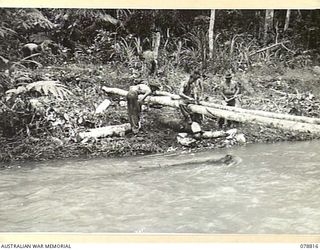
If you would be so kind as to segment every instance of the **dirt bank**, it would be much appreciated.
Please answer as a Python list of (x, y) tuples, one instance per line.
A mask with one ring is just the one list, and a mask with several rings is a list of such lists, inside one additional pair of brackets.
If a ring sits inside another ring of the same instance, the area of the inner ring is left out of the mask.
[[(103, 93), (100, 86), (109, 86), (127, 89), (133, 79), (133, 75), (125, 69), (112, 66), (102, 66), (98, 68), (90, 65), (77, 66), (73, 65), (63, 67), (39, 69), (35, 72), (24, 72), (32, 80), (41, 80), (42, 76), (59, 81), (67, 86), (74, 93), (68, 100), (58, 101), (51, 101), (50, 105), (45, 104), (46, 111), (51, 108), (51, 120), (43, 119), (37, 130), (23, 131), (12, 137), (1, 136), (0, 141), (1, 149), (0, 160), (4, 161), (29, 159), (36, 160), (42, 160), (56, 158), (78, 157), (117, 156), (158, 153), (177, 150), (197, 150), (212, 148), (230, 147), (238, 144), (228, 142), (223, 138), (199, 140), (190, 147), (184, 147), (177, 142), (177, 132), (165, 126), (161, 121), (163, 117), (180, 119), (181, 115), (178, 110), (165, 107), (151, 107), (142, 113), (142, 130), (136, 135), (129, 133), (122, 137), (103, 138), (96, 140), (80, 141), (77, 137), (77, 133), (93, 127), (122, 124), (128, 122), (124, 98), (115, 96), (111, 97)], [(244, 90), (240, 105), (244, 108), (316, 117), (320, 117), (320, 83), (319, 76), (312, 68), (284, 69), (265, 67), (260, 67), (246, 73), (236, 72), (234, 79), (241, 82)], [(269, 143), (288, 140), (305, 140), (314, 139), (311, 135), (288, 132), (262, 126), (243, 124), (236, 124), (238, 133), (243, 133), (246, 139), (246, 143)], [(177, 93), (180, 83), (186, 77), (181, 71), (169, 72), (152, 80), (161, 82), (165, 90)], [(204, 84), (206, 100), (222, 103), (222, 99), (219, 93), (214, 88), (223, 80), (223, 76), (207, 74)], [(106, 97), (112, 101), (110, 106), (103, 114), (95, 115), (94, 110)], [(203, 126), (203, 130), (218, 130), (217, 120), (205, 117)]]

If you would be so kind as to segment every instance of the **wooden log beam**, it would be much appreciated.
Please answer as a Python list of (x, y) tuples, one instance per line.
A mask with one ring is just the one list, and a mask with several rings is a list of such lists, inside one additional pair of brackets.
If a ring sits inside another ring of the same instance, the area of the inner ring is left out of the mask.
[[(221, 108), (226, 106), (219, 105), (215, 109), (215, 107), (192, 104), (188, 105), (188, 107), (192, 112), (205, 115), (211, 117), (221, 117), (230, 120), (237, 121), (243, 123), (256, 124), (268, 126), (290, 131), (295, 132), (299, 132), (310, 133), (317, 136), (320, 136), (320, 125), (316, 124), (302, 122), (296, 121), (284, 120), (276, 118), (268, 117), (264, 117), (260, 115), (255, 114), (251, 114), (247, 112), (243, 112), (243, 109), (237, 108), (239, 112), (235, 112), (234, 110), (224, 109)], [(184, 104), (183, 100), (173, 100), (168, 96), (150, 96), (145, 99), (146, 102), (168, 106), (178, 108), (180, 104)], [(126, 95), (127, 91), (113, 88), (111, 91), (110, 88), (103, 87), (103, 90), (109, 93), (124, 95)]]
[(317, 124), (319, 125), (320, 124), (320, 120), (319, 118), (315, 118), (303, 116), (298, 116), (287, 114), (278, 113), (266, 111), (256, 110), (252, 110), (235, 107), (226, 106), (213, 103), (205, 102), (200, 102), (201, 105), (219, 109), (226, 110), (239, 113), (255, 115), (277, 119), (305, 123)]
[(96, 138), (112, 136), (116, 135), (117, 136), (122, 136), (127, 132), (131, 130), (131, 125), (128, 123), (124, 123), (126, 124), (108, 126), (97, 128), (91, 129), (88, 131), (79, 133), (79, 137), (82, 139), (89, 138)]
[[(226, 106), (214, 103), (202, 101), (199, 103), (203, 106), (229, 111), (235, 112), (243, 114), (249, 114), (272, 118), (276, 119), (285, 120), (304, 123), (319, 124), (320, 124), (320, 120), (319, 118), (315, 118), (303, 116), (299, 116), (287, 114), (278, 113), (266, 111), (245, 109), (236, 107), (234, 107)], [(117, 94), (125, 96), (127, 92), (127, 91), (121, 89), (113, 88), (109, 88), (103, 87), (103, 90), (109, 93)], [(160, 91), (160, 95), (170, 97), (174, 100), (181, 100), (180, 96), (170, 93), (164, 91)], [(158, 94), (158, 92), (155, 93)]]
[(257, 124), (281, 129), (286, 130), (293, 132), (297, 132), (310, 133), (317, 136), (320, 136), (320, 125), (293, 121), (276, 119), (274, 118), (259, 116), (260, 115), (247, 114), (235, 113), (231, 111), (215, 109), (198, 105), (193, 105), (197, 107), (189, 108), (194, 112), (206, 112), (210, 115), (216, 117), (222, 117), (229, 120), (237, 121), (242, 123)]
[[(219, 109), (232, 111), (240, 113), (246, 113), (254, 115), (258, 115), (260, 116), (273, 118), (277, 119), (293, 121), (305, 123), (320, 124), (320, 120), (319, 118), (315, 118), (303, 116), (299, 116), (287, 114), (278, 113), (266, 111), (256, 110), (245, 109), (236, 107), (226, 106), (214, 103), (207, 102), (203, 101), (199, 101), (201, 105)], [(162, 95), (166, 96), (170, 96), (172, 99), (177, 100), (181, 99), (179, 95), (177, 95), (162, 91), (161, 94)]]
[(111, 102), (109, 99), (105, 99), (101, 104), (100, 103), (96, 109), (95, 114), (100, 114), (102, 113), (110, 106)]

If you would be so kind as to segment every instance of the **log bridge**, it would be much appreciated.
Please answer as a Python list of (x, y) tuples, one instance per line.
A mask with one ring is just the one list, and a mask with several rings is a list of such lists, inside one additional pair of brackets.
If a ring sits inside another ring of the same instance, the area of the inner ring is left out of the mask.
[[(302, 116), (297, 116), (256, 110), (252, 110), (235, 107), (230, 107), (208, 102), (201, 102), (198, 104), (189, 104), (188, 107), (192, 112), (215, 118), (219, 117), (243, 123), (263, 125), (293, 132), (308, 133), (316, 137), (320, 137), (320, 119)], [(155, 96), (149, 96), (144, 101), (151, 104), (157, 104), (177, 108), (179, 108), (179, 105), (184, 103), (180, 96), (170, 93), (162, 91), (157, 91)], [(110, 88), (105, 86), (101, 89), (108, 94), (113, 94), (123, 96), (127, 96), (127, 91), (119, 88)]]

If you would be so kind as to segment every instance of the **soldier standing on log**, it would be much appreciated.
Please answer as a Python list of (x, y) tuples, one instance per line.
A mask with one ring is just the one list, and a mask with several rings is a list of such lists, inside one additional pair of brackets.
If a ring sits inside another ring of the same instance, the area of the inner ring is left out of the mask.
[(188, 81), (182, 83), (179, 93), (180, 97), (184, 99), (185, 103), (180, 105), (180, 109), (185, 119), (189, 123), (196, 122), (200, 124), (201, 124), (203, 118), (201, 114), (192, 113), (188, 108), (188, 104), (199, 104), (203, 94), (202, 75), (201, 75), (199, 70), (195, 70), (190, 76), (188, 80)]
[[(140, 128), (141, 128), (140, 116), (141, 112), (141, 105), (147, 96), (148, 96), (154, 93), (155, 91), (160, 89), (160, 85), (156, 82), (152, 82), (148, 84), (142, 80), (138, 81), (136, 81), (136, 84), (129, 87), (129, 90), (126, 97), (127, 99), (127, 104), (129, 121), (131, 125), (132, 132), (136, 134), (138, 133)], [(139, 102), (138, 98), (139, 94), (143, 94), (143, 96)]]
[[(236, 83), (237, 82), (232, 81), (232, 77), (231, 73), (227, 73), (225, 77), (225, 83), (222, 85), (221, 90), (221, 94), (227, 106), (233, 106), (233, 108), (236, 104), (236, 101), (239, 96), (241, 93), (241, 91), (240, 84)], [(219, 128), (222, 128), (226, 121), (227, 120), (223, 118), (219, 118), (218, 121)], [(229, 126), (233, 123), (232, 122), (228, 120), (227, 122), (227, 126)]]

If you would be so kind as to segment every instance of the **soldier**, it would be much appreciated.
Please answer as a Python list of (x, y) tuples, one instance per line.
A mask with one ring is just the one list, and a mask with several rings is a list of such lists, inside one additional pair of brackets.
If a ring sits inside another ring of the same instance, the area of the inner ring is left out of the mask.
[[(154, 93), (155, 91), (160, 89), (160, 85), (156, 82), (152, 82), (148, 84), (143, 81), (136, 81), (136, 84), (129, 87), (129, 90), (126, 97), (127, 99), (127, 105), (128, 111), (129, 121), (131, 125), (131, 128), (134, 134), (138, 133), (140, 128), (141, 128), (140, 116), (141, 112), (141, 105), (147, 96), (148, 96)], [(143, 96), (139, 102), (138, 97), (139, 94), (143, 94)]]
[[(223, 98), (226, 103), (227, 106), (234, 106), (236, 105), (236, 101), (239, 96), (241, 93), (240, 85), (233, 81), (232, 80), (232, 76), (229, 72), (225, 77), (225, 83), (222, 85), (221, 92)], [(223, 118), (219, 118), (218, 123), (219, 127), (222, 128), (225, 123), (226, 120)], [(229, 126), (231, 125), (231, 121), (227, 121), (227, 126)]]
[(192, 103), (195, 104), (199, 104), (199, 103), (202, 98), (203, 92), (202, 77), (199, 71), (195, 70), (190, 76), (188, 80), (188, 81), (182, 83), (179, 93), (180, 97), (184, 99), (186, 103), (187, 104), (182, 104), (180, 105), (180, 109), (186, 121), (190, 123), (195, 122), (201, 124), (202, 120), (202, 115), (193, 113), (188, 109), (187, 105)]

